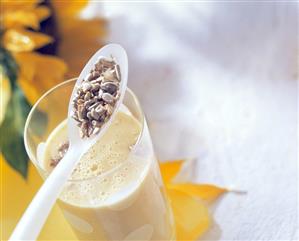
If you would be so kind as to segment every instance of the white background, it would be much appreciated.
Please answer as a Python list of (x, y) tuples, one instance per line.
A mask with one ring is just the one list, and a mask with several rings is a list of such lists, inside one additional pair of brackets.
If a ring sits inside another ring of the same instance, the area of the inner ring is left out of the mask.
[(109, 20), (109, 35), (107, 42), (121, 43), (127, 50), (129, 57), (129, 86), (137, 93), (147, 116), (158, 157), (162, 160), (185, 158), (193, 160), (189, 167), (194, 181), (209, 183), (246, 190), (248, 195), (228, 194), (212, 208), (215, 224), (203, 239), (210, 240), (298, 240), (298, 185), (297, 132), (298, 26), (298, 7), (296, 3), (286, 2), (263, 2), (165, 3), (141, 3), (99, 2), (93, 1), (83, 14), (84, 17), (103, 16)]

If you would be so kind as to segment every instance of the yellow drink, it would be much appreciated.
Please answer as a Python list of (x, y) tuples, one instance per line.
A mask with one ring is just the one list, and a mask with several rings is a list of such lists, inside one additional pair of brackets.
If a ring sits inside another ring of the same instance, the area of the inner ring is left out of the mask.
[[(140, 155), (134, 154), (134, 147), (142, 131), (141, 123), (126, 109), (117, 113), (116, 118), (103, 136), (81, 159), (78, 165), (72, 174), (71, 179), (66, 185), (61, 195), (59, 203), (66, 218), (70, 223), (78, 238), (82, 240), (172, 240), (174, 236), (174, 226), (170, 209), (165, 196), (159, 171), (154, 155)], [(43, 169), (49, 173), (52, 168), (50, 164), (52, 158), (56, 158), (58, 146), (67, 140), (67, 128), (65, 120), (52, 131), (44, 145), (40, 163)]]

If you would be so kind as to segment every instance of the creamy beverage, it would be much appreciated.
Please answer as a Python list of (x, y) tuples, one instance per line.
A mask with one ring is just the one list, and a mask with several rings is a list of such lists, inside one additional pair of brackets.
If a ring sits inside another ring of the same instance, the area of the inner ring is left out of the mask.
[[(165, 195), (157, 163), (153, 154), (147, 155), (141, 155), (135, 152), (135, 144), (139, 143), (140, 149), (148, 147), (139, 142), (142, 134), (142, 124), (124, 107), (116, 115), (112, 123), (104, 134), (97, 142), (81, 159), (72, 174), (71, 178), (65, 186), (59, 200), (59, 204), (66, 218), (74, 230), (78, 238), (82, 240), (174, 240), (175, 234), (171, 211)], [(46, 141), (43, 153), (40, 158), (41, 167), (48, 173), (53, 169), (67, 148), (67, 124), (65, 120), (55, 128)]]

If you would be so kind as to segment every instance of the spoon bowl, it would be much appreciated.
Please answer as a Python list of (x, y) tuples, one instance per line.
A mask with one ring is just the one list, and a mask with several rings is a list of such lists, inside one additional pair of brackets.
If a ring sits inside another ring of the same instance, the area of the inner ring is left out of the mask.
[[(91, 147), (100, 137), (103, 134), (114, 118), (120, 105), (123, 101), (125, 90), (127, 85), (128, 67), (128, 60), (126, 52), (120, 45), (116, 44), (110, 44), (105, 46), (99, 50), (92, 56), (83, 69), (76, 82), (76, 86), (80, 86), (87, 75), (94, 66), (98, 59), (105, 57), (111, 57), (111, 56), (115, 58), (120, 67), (121, 78), (120, 87), (120, 93), (121, 93), (120, 97), (116, 103), (115, 108), (111, 116), (107, 122), (102, 126), (99, 134), (82, 139), (79, 134), (77, 123), (72, 117), (73, 113), (73, 108), (70, 100), (68, 111), (68, 135), (70, 143), (70, 149), (72, 145), (80, 145), (80, 147), (85, 146)], [(73, 100), (76, 93), (76, 88), (74, 88), (70, 99)]]

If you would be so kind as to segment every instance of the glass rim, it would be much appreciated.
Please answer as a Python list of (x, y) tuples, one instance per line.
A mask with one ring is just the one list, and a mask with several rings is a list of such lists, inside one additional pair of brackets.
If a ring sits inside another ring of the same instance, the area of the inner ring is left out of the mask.
[[(37, 169), (43, 173), (47, 172), (38, 164), (37, 155), (30, 147), (27, 140), (29, 125), (35, 110), (36, 110), (41, 101), (47, 96), (54, 91), (64, 85), (75, 81), (78, 77), (74, 77), (74, 78), (69, 79), (62, 82), (54, 86), (47, 91), (43, 94), (39, 98), (31, 108), (26, 120), (24, 128), (24, 137), (23, 137), (25, 149), (30, 160), (34, 164)], [(126, 90), (134, 99), (134, 101), (141, 116), (141, 130), (138, 137), (136, 142), (131, 150), (130, 149), (129, 155), (134, 151), (136, 147), (139, 143), (144, 132), (145, 118), (145, 116), (138, 99), (137, 97), (131, 89), (127, 87)], [(112, 171), (120, 167), (118, 166), (113, 168), (106, 173), (89, 177), (88, 178), (74, 179), (69, 179), (68, 178), (67, 183), (75, 183), (89, 181), (100, 177), (101, 176), (105, 177), (107, 175)], [(36, 149), (35, 152), (37, 151)]]

